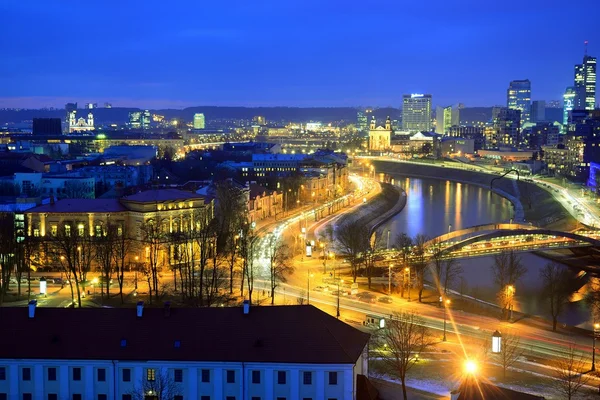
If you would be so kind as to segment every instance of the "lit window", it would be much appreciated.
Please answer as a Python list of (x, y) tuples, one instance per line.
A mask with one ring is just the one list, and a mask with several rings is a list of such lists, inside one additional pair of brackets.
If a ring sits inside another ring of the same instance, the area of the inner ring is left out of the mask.
[(70, 236), (71, 234), (71, 226), (69, 225), (65, 225), (64, 228), (65, 230), (65, 234), (66, 236)]
[(85, 228), (84, 224), (78, 224), (77, 229), (78, 227), (78, 234), (79, 236), (83, 236), (84, 234)]
[(40, 235), (40, 230), (36, 228), (35, 230), (34, 228), (33, 236), (35, 237), (39, 237)]
[(146, 372), (147, 372), (146, 376), (146, 380), (150, 382), (154, 382), (156, 379), (156, 370), (152, 368), (148, 368)]
[(52, 225), (51, 228), (51, 234), (52, 236), (56, 236), (58, 232), (58, 228), (57, 225)]

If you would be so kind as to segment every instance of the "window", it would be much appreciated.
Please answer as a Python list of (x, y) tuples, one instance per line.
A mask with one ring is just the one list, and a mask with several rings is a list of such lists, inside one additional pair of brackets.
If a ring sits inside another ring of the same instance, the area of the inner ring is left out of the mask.
[(24, 400), (32, 400), (32, 394), (30, 393), (23, 393), (22, 398)]
[(280, 384), (286, 384), (286, 372), (284, 371), (277, 371), (277, 383)]
[(329, 385), (337, 385), (338, 376), (337, 372), (329, 372)]
[(0, 381), (6, 380), (6, 368), (4, 367), (0, 367)]
[(312, 383), (312, 372), (308, 371), (304, 371), (303, 374), (303, 384), (306, 385), (311, 385)]
[(107, 395), (105, 394), (98, 394), (97, 399), (98, 400), (107, 400)]
[(122, 370), (122, 381), (125, 382), (130, 382), (131, 380), (131, 369), (127, 368), (126, 368)]
[(183, 382), (183, 370), (181, 369), (175, 369), (174, 372), (174, 381), (179, 383), (182, 382)]
[(261, 371), (256, 370), (252, 371), (252, 384), (260, 384), (260, 372)]
[(80, 381), (81, 379), (81, 368), (77, 367), (75, 368), (73, 368), (73, 380), (76, 381)]
[(65, 232), (65, 236), (67, 236), (67, 237), (71, 235), (71, 227), (70, 225), (66, 225), (64, 226)]
[(52, 225), (51, 228), (51, 234), (52, 236), (56, 236), (58, 232), (58, 228), (57, 225)]
[(203, 395), (199, 398), (202, 400), (210, 400), (210, 396), (208, 395)]
[(201, 372), (201, 382), (204, 383), (209, 383), (210, 381), (210, 370), (206, 369), (202, 369)]
[(152, 368), (148, 368), (146, 372), (148, 372), (147, 373), (146, 377), (147, 381), (151, 382), (155, 381), (156, 377), (156, 370)]
[(102, 226), (100, 225), (96, 225), (95, 228), (95, 235), (98, 237), (102, 236), (103, 232), (102, 231)]
[(286, 398), (284, 397), (277, 397), (277, 400), (286, 400)]
[(102, 368), (99, 368), (97, 371), (97, 381), (100, 382), (105, 382), (106, 380), (106, 369)]
[(173, 400), (183, 400), (183, 395), (175, 395), (174, 397), (173, 395)]
[(80, 236), (84, 236), (85, 231), (85, 227), (84, 224), (78, 224), (77, 229), (78, 227), (78, 235)]
[(72, 400), (82, 400), (82, 394), (73, 394), (72, 396)]
[(122, 396), (122, 400), (132, 400), (132, 395), (130, 394), (123, 394)]
[(226, 382), (229, 383), (235, 383), (235, 371), (233, 370), (227, 370), (226, 373)]
[(38, 228), (34, 228), (33, 232), (33, 236), (35, 237), (39, 237), (40, 235), (40, 230)]
[(304, 397), (303, 400), (312, 400), (312, 398)]
[(258, 396), (252, 396), (251, 400), (260, 400), (262, 399)]
[(22, 380), (25, 381), (30, 381), (31, 379), (31, 369), (29, 368), (23, 368), (22, 371)]
[(49, 393), (47, 396), (47, 400), (58, 400), (58, 395), (54, 393)]
[(235, 396), (226, 396), (226, 400), (236, 400)]
[(48, 381), (56, 381), (57, 377), (57, 371), (55, 367), (49, 367), (47, 371), (47, 377)]
[(7, 393), (0, 393), (0, 400), (7, 400), (8, 396)]

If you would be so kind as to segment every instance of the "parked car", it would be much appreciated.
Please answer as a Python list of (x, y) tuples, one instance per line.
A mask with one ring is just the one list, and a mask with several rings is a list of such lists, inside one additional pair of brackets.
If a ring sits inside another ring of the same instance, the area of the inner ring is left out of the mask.
[(378, 301), (384, 303), (389, 304), (393, 303), (393, 299), (392, 298), (387, 296), (383, 296), (378, 299)]

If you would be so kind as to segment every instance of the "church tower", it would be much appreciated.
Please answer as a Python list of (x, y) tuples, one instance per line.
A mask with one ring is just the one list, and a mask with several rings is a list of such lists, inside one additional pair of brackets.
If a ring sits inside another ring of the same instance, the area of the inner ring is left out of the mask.
[(392, 130), (391, 125), (391, 120), (389, 116), (388, 115), (386, 121), (385, 126), (385, 130), (390, 131)]
[(370, 130), (375, 130), (376, 128), (376, 121), (375, 116), (372, 116), (372, 118), (370, 124)]

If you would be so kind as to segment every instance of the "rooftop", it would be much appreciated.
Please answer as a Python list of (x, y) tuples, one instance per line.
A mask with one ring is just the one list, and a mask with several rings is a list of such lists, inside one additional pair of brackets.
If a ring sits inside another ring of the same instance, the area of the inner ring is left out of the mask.
[(544, 397), (516, 391), (511, 389), (505, 388), (482, 382), (476, 382), (471, 379), (467, 379), (461, 386), (458, 400), (543, 400)]
[(53, 204), (42, 205), (28, 210), (28, 213), (82, 213), (95, 212), (99, 213), (106, 212), (119, 212), (128, 210), (116, 199), (63, 199), (57, 201)]
[(176, 201), (184, 200), (197, 199), (203, 199), (203, 197), (193, 192), (185, 191), (177, 189), (154, 189), (140, 192), (129, 196), (124, 197), (123, 200), (129, 201), (140, 202)]
[[(75, 309), (53, 308), (36, 308), (34, 318), (29, 318), (27, 308), (0, 308), (0, 342), (12, 345), (0, 347), (0, 358), (37, 359), (74, 359), (186, 361), (200, 361), (341, 364), (354, 364), (362, 353), (370, 336), (346, 324), (312, 306), (292, 306), (251, 307), (248, 314), (244, 314), (242, 307), (220, 308), (171, 308), (168, 314), (164, 308), (144, 308), (142, 317), (137, 318), (135, 308), (87, 308)], [(94, 326), (83, 335), (80, 330), (73, 327)]]

